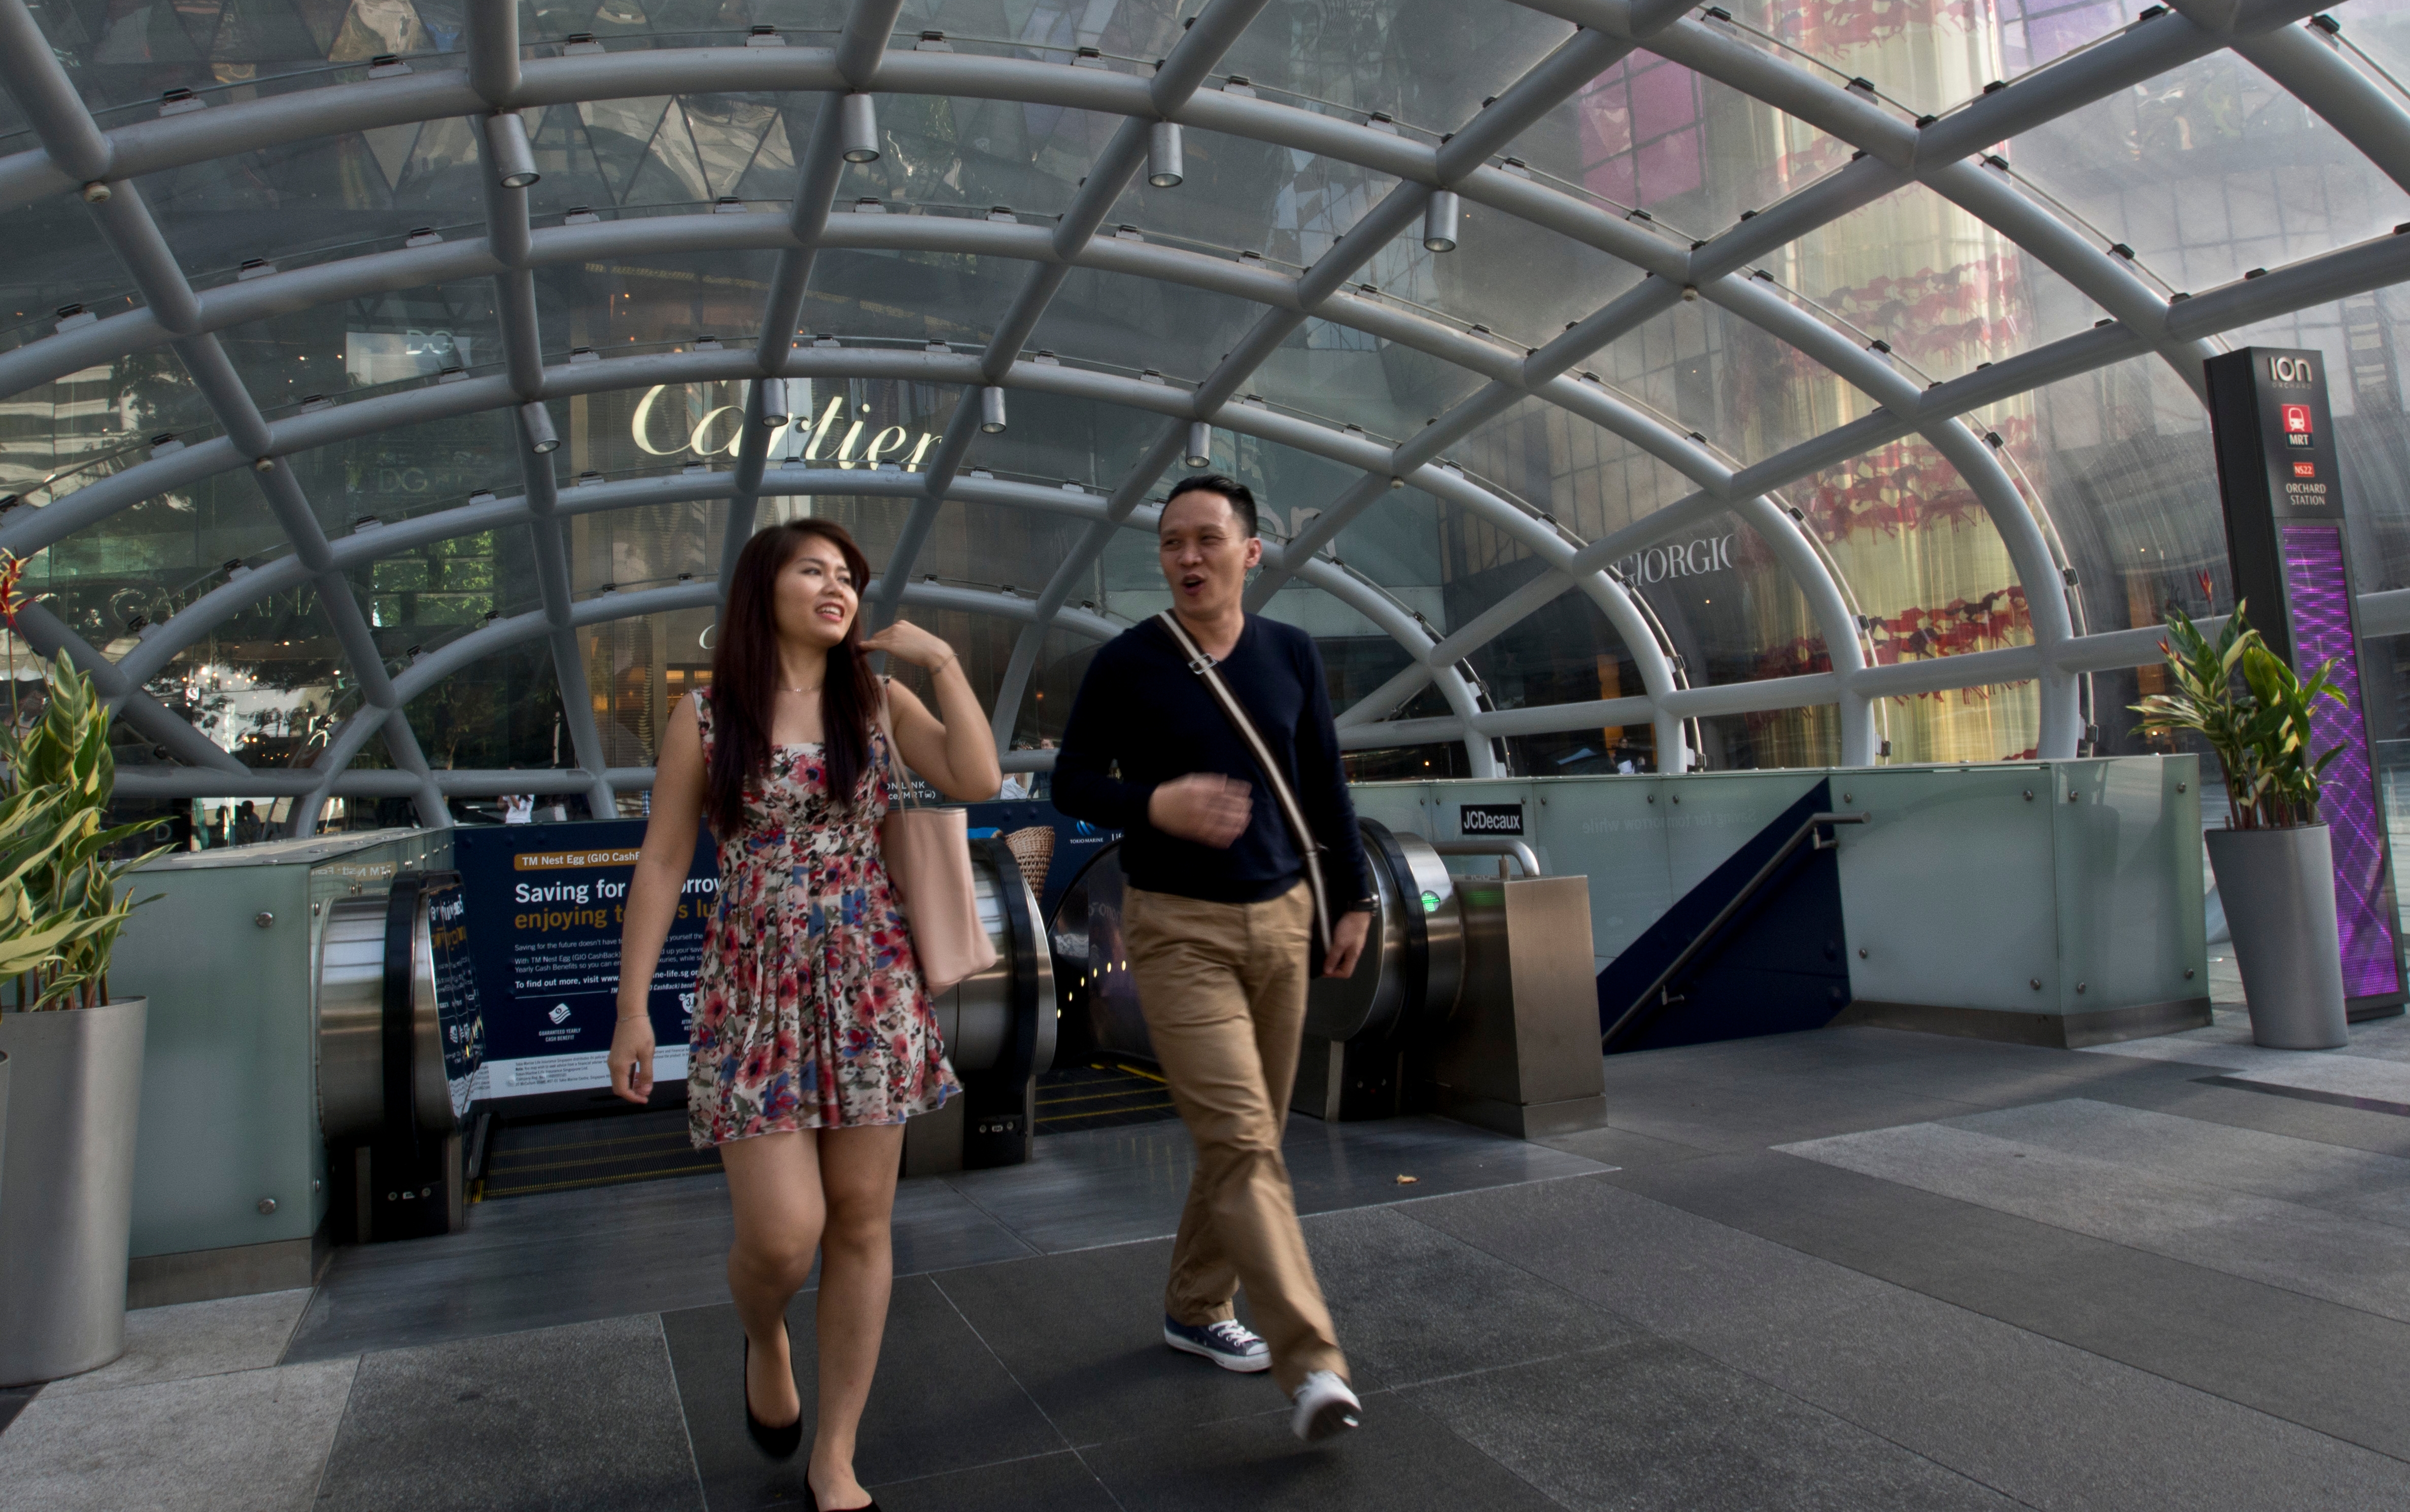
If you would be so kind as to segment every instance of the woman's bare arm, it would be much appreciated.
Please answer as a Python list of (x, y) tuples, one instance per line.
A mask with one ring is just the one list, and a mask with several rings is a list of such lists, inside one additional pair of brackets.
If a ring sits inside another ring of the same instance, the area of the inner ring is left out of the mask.
[(986, 717), (952, 648), (944, 641), (907, 621), (899, 621), (864, 644), (931, 670), (938, 708), (934, 714), (911, 690), (892, 683), (887, 686), (897, 749), (904, 761), (946, 797), (969, 802), (994, 798), (1001, 785), (1001, 770)]
[(650, 817), (626, 902), (618, 978), (617, 1019), (610, 1058), (614, 1092), (630, 1102), (646, 1102), (651, 1090), (654, 1039), (648, 1010), (651, 983), (690, 873), (706, 793), (700, 729), (690, 700), (681, 700), (673, 712), (657, 764)]

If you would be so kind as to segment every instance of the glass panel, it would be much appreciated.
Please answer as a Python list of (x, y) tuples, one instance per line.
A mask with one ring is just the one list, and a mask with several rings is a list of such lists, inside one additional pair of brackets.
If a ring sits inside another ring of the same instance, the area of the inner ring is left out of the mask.
[(1458, 251), (1445, 253), (1428, 252), (1416, 234), (1394, 238), (1373, 261), (1368, 276), (1386, 296), (1445, 313), (1450, 323), (1485, 325), (1510, 343), (1526, 348), (1539, 347), (1640, 283), (1644, 271), (1590, 246), (1514, 217), (1469, 205), (1463, 209)]
[(1478, 374), (1410, 347), (1317, 319), (1309, 319), (1247, 380), (1246, 388), (1282, 408), (1364, 426), (1374, 439), (1395, 443), (1479, 388), (1484, 381)]
[(712, 336), (727, 342), (750, 341), (759, 331), (777, 254), (763, 250), (703, 253), (646, 252), (635, 260), (555, 265), (534, 272), (547, 353), (557, 353), (564, 347), (585, 346), (606, 355), (632, 351), (682, 350), (700, 336)]
[(1583, 540), (1595, 540), (1691, 495), (1696, 488), (1682, 475), (1617, 434), (1546, 401), (1528, 398), (1459, 444), (1452, 455), (1489, 488), (1550, 513)]
[[(2031, 643), (2032, 626), (2026, 598), (2000, 538), (1974, 491), (1948, 461), (1923, 440), (1902, 440), (1811, 477), (1784, 492), (1825, 546), (1856, 612), (1867, 619), (1874, 661), (1882, 665)], [(2038, 733), (2038, 701), (2030, 685), (2017, 684), (2004, 690), (1955, 692), (1889, 699), (1878, 705), (1878, 725), (1896, 761), (2000, 760), (2032, 753)]]
[(254, 768), (294, 768), (311, 766), (344, 718), (359, 708), (359, 694), (313, 585), (264, 598), (215, 627), (210, 636), (183, 649), (146, 690), (185, 715), (212, 742)]
[[(2207, 572), (2219, 586), (2218, 604), (2230, 605), (2223, 521), (2207, 417), (2199, 399), (2164, 362), (2141, 357), (2053, 384), (1974, 416), (2003, 439), (2006, 456), (2047, 511), (2077, 569), (2083, 627), (2096, 632), (2158, 624), (2170, 601), (2198, 615), (2208, 606), (2199, 581)], [(2131, 724), (2120, 706), (2097, 720), (2106, 736)]]
[(546, 641), (540, 639), (497, 652), (442, 680), (404, 706), (409, 724), (429, 766), (438, 769), (554, 768), (573, 765), (573, 752), (562, 720), (559, 688)]
[(1495, 0), (1407, 0), (1393, 5), (1364, 6), (1343, 0), (1274, 0), (1232, 48), (1216, 72), (1245, 77), (1269, 96), (1289, 95), (1355, 112), (1380, 111), (1437, 135), (1457, 130), (1477, 112), (1485, 97), (1500, 94), (1571, 34), (1568, 22)]
[[(855, 166), (843, 176), (837, 199), (840, 207), (864, 195), (922, 206), (944, 206), (984, 213), (994, 206), (1008, 206), (1027, 221), (1052, 218), (1067, 209), (1096, 156), (1118, 125), (1120, 118), (1054, 106), (928, 95), (878, 95), (878, 108), (883, 151), (878, 161)], [(807, 114), (791, 128), (798, 143), (809, 135)]]
[(1885, 699), (1876, 705), (1880, 731), (1892, 746), (1891, 764), (1986, 762), (2034, 759), (2040, 724), (2038, 685), (2028, 681)]
[(146, 499), (68, 537), (33, 558), (24, 586), (86, 641), (115, 657), (132, 649), (141, 626), (163, 624), (186, 605), (224, 583), (226, 564), (244, 560), (260, 561), (284, 554), (290, 542), (246, 474), (225, 474), (176, 493)]
[[(833, 333), (847, 338), (883, 338), (913, 341), (944, 340), (968, 349), (983, 347), (1026, 281), (1031, 265), (1009, 258), (981, 258), (951, 253), (823, 250), (818, 253), (801, 321), (802, 331)], [(759, 329), (759, 300), (746, 329)]]
[(1053, 351), (1130, 373), (1150, 367), (1192, 385), (1202, 382), (1266, 312), (1266, 308), (1227, 295), (1137, 277), (1081, 270), (1072, 273), (1030, 338), (1031, 348)]
[(33, 505), (46, 504), (148, 459), (151, 437), (167, 433), (192, 441), (206, 439), (217, 429), (178, 359), (170, 353), (153, 352), (91, 367), (9, 396), (0, 411), (0, 495), (13, 495)]
[(654, 764), (662, 734), (677, 701), (709, 683), (716, 609), (706, 606), (669, 612), (630, 617), (587, 627), (579, 631), (603, 761), (607, 767), (641, 767)]
[(2147, 7), (2134, 0), (2002, 0), (1996, 9), (2000, 29), (2001, 77), (2010, 77), (2034, 69), (2120, 31)]
[(1645, 51), (1635, 53), (1602, 73), (1571, 99), (1520, 135), (1509, 150), (1555, 186), (1625, 209), (1647, 209), (1658, 223), (1690, 238), (1705, 238), (1735, 223), (1743, 211), (1763, 209), (1847, 163), (1850, 145), (1764, 103), (1668, 60)]
[(1704, 718), (1693, 722), (1704, 770), (1749, 770), (1836, 766), (1840, 760), (1840, 728), (1838, 710), (1834, 704)]
[(2300, 102), (2232, 54), (2221, 51), (2033, 129), (2012, 142), (2007, 154), (2018, 172), (2088, 223), (2104, 242), (2131, 246), (2141, 266), (2176, 290), (2198, 291), (2230, 281), (2257, 266), (2272, 267), (2388, 231), (2410, 215), (2410, 197)]
[(1135, 223), (1154, 238), (1225, 255), (1251, 250), (1291, 270), (1318, 261), (1338, 238), (1395, 187), (1395, 179), (1345, 162), (1247, 138), (1189, 128), (1183, 134), (1183, 181), (1170, 188), (1153, 188), (1140, 174), (1118, 202), (1107, 224)]
[(513, 496), (522, 491), (524, 443), (509, 410), (489, 410), (450, 419), (395, 428), (292, 454), (288, 460), (322, 527), (331, 538), (345, 535), (370, 516), (389, 522), (459, 505), (479, 489)]
[(9, 211), (9, 236), (5, 275), (0, 275), (0, 315), (7, 324), (0, 349), (14, 348), (52, 335), (61, 318), (60, 307), (81, 304), (96, 317), (105, 319), (138, 306), (130, 278), (100, 235), (89, 210), (72, 194), (56, 194)]
[(515, 527), (447, 538), (382, 557), (347, 574), (384, 651), (399, 667), (421, 652), (429, 653), (493, 619), (525, 612), (539, 608), (541, 598), (529, 531)]
[(1020, 389), (1009, 396), (1009, 429), (1000, 434), (979, 434), (973, 441), (965, 465), (990, 470), (998, 478), (1053, 485), (1074, 481), (1097, 495), (1111, 492), (1159, 437), (1168, 421), (1160, 415), (1117, 405)]
[(449, 367), (492, 367), (501, 359), (500, 327), (491, 281), (478, 280), (420, 288), (319, 306), (222, 331), (220, 341), (256, 401), (273, 418), (312, 396), (345, 399), (412, 386)]
[[(1776, 5), (1767, 0), (1749, 0), (1732, 8), (1738, 19), (1838, 74), (1837, 82), (1860, 77), (1872, 80), (1882, 96), (1915, 113), (1934, 113), (1978, 94), (1985, 82), (2003, 77), (2001, 29), (2005, 20), (1989, 6), (1967, 0), (1820, 0), (1805, 5)], [(2020, 0), (2008, 0), (2003, 11), (2023, 10)]]
[[(684, 579), (716, 581), (727, 506), (719, 499), (642, 506), (572, 516), (566, 526), (572, 591), (580, 599), (592, 597), (607, 583), (622, 590), (664, 587)], [(574, 489), (565, 497), (574, 503)]]
[(1783, 288), (1796, 291), (1864, 342), (1879, 338), (1891, 348), (1895, 362), (1924, 384), (1963, 375), (1978, 366), (2090, 327), (2104, 312), (2037, 259), (2025, 256), (2004, 236), (1922, 185), (1910, 184), (1827, 224), (1762, 263)]
[(1807, 353), (1709, 300), (1684, 302), (1619, 339), (1586, 363), (1623, 399), (1652, 410), (1677, 429), (1697, 433), (1725, 456), (1746, 464), (1763, 460), (1872, 411), (1868, 396)]

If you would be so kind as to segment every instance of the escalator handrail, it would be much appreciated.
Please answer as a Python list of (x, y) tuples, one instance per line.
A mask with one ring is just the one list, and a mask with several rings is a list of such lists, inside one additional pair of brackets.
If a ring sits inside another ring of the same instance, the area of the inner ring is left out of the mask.
[(1829, 848), (1830, 843), (1817, 832), (1823, 827), (1870, 823), (1871, 814), (1816, 813), (1808, 816), (1751, 877), (1600, 1037), (1603, 1054), (1645, 1013), (1670, 1005), (1669, 986), (1775, 874), (1778, 869), (1810, 837), (1815, 837), (1815, 849)]

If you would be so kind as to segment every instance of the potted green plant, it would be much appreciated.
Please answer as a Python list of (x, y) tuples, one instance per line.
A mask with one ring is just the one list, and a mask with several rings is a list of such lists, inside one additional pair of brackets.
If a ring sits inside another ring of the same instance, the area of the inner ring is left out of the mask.
[(2213, 642), (2181, 611), (2170, 609), (2163, 649), (2171, 686), (2135, 704), (2144, 733), (2191, 731), (2209, 744), (2224, 773), (2229, 804), (2228, 826), (2205, 836), (2231, 932), (2257, 1044), (2287, 1049), (2332, 1049), (2347, 1043), (2330, 834), (2317, 814), (2321, 776), (2341, 747), (2314, 753), (2313, 713), (2321, 698), (2345, 702), (2324, 663), (2302, 678), (2268, 648), (2238, 605)]
[[(147, 1005), (144, 999), (111, 1001), (107, 983), (111, 950), (137, 901), (124, 894), (123, 874), (156, 854), (112, 858), (110, 852), (148, 826), (103, 826), (114, 785), (106, 711), (84, 676), (63, 655), (47, 667), (44, 706), (26, 728), (11, 718), (0, 731), (0, 1054), (7, 1055), (11, 1083), (0, 1171), (0, 1386), (48, 1380), (94, 1368), (122, 1354), (133, 1166)], [(13, 580), (0, 571), (0, 607), (14, 626)]]

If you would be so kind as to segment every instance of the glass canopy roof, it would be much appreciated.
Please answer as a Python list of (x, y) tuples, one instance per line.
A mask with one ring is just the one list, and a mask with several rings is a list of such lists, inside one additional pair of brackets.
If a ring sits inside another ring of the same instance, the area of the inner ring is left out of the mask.
[(708, 676), (719, 573), (751, 527), (806, 512), (844, 522), (871, 555), (873, 616), (912, 615), (962, 645), (1013, 770), (1042, 770), (1092, 648), (1161, 605), (1150, 503), (1201, 455), (1264, 500), (1269, 563), (1251, 601), (1320, 638), (1356, 770), (1368, 776), (1981, 759), (2116, 748), (2164, 606), (2230, 605), (2199, 365), (2228, 345), (2272, 342), (2329, 352), (2374, 632), (2410, 630), (2410, 479), (2400, 282), (2410, 268), (2410, 0), (2210, 6), (2017, 0), (0, 0), (0, 546), (29, 560), (25, 649), (76, 655), (121, 710), (123, 792), (211, 815), (248, 799), (278, 825), (451, 820), (530, 787), (595, 814), (639, 808), (668, 708)]

